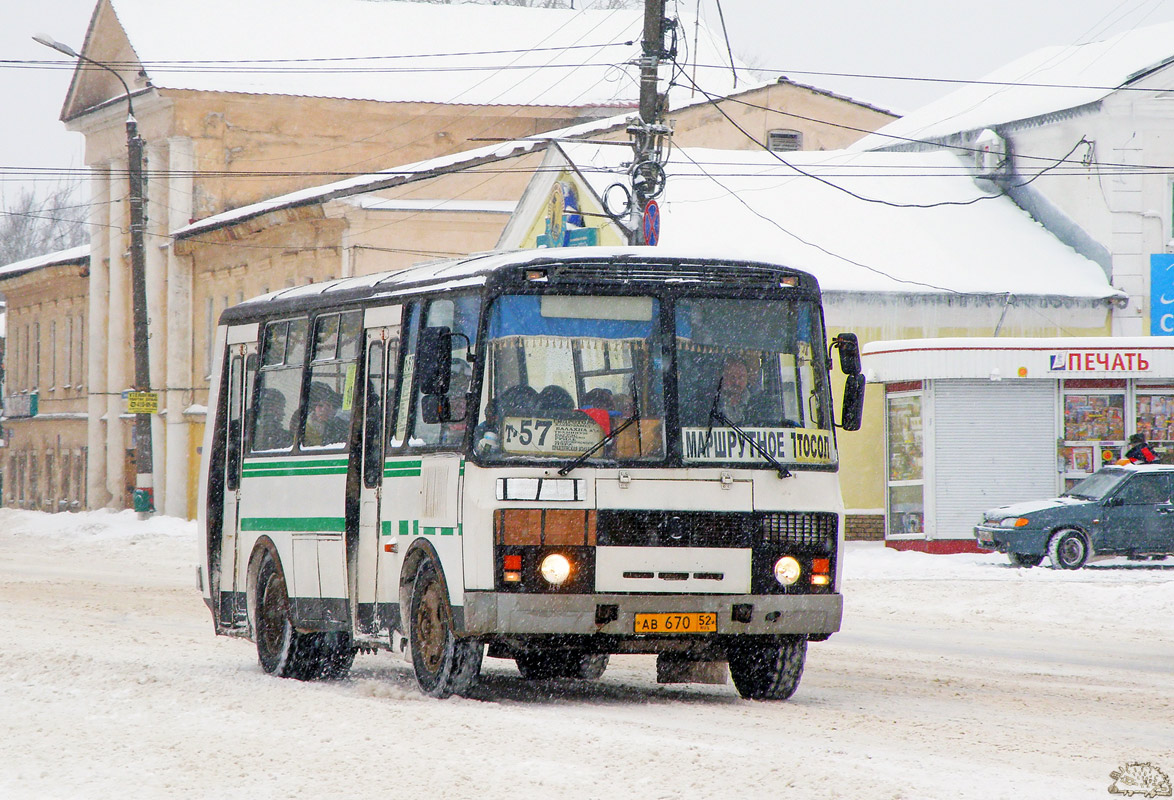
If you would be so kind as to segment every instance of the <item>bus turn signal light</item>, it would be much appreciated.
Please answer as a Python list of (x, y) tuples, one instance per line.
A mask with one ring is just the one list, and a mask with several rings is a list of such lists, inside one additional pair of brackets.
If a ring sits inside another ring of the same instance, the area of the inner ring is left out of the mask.
[(521, 582), (522, 556), (517, 554), (509, 554), (503, 557), (504, 582)]

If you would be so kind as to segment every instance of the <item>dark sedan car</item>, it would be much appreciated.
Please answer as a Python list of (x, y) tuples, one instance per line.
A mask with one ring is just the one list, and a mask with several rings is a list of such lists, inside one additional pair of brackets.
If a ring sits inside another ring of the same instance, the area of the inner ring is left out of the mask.
[(1125, 556), (1136, 559), (1160, 559), (1174, 552), (1174, 466), (1144, 465), (1109, 466), (1088, 477), (1057, 498), (1013, 504), (985, 512), (983, 522), (974, 529), (979, 548), (1006, 553), (1011, 563), (1020, 566), (1036, 566), (1048, 555), (1055, 568), (1080, 569), (1092, 556)]

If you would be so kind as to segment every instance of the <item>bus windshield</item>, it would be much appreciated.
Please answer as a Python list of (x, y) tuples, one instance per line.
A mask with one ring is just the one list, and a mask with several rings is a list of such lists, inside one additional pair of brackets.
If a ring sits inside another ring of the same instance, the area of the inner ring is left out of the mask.
[(763, 462), (766, 456), (784, 463), (833, 463), (831, 421), (822, 328), (814, 302), (800, 301), (705, 298), (679, 300), (676, 305), (676, 348), (683, 458), (690, 462)]
[(473, 442), (481, 456), (497, 460), (551, 459), (566, 464), (615, 461), (664, 461), (669, 436), (677, 441), (684, 462), (757, 466), (835, 463), (823, 327), (816, 301), (678, 297), (674, 304), (676, 389), (677, 430), (666, 429), (665, 370), (661, 340), (661, 302), (655, 296), (502, 295), (491, 305), (481, 417)]
[(664, 458), (663, 369), (660, 356), (660, 303), (651, 296), (508, 295), (496, 299), (490, 313), (481, 421), (475, 434), (474, 445), (482, 455), (495, 458), (576, 458), (616, 431), (617, 435), (593, 455), (599, 459), (647, 460)]

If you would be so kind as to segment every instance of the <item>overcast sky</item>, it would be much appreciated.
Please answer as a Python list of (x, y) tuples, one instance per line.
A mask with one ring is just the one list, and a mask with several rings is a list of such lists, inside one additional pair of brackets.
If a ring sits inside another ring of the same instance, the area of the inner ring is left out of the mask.
[[(758, 67), (895, 111), (908, 111), (950, 90), (948, 85), (919, 81), (848, 79), (808, 73), (841, 72), (910, 77), (976, 78), (1038, 47), (1094, 40), (1135, 27), (1174, 20), (1174, 0), (990, 0), (966, 4), (934, 0), (901, 0), (895, 3), (879, 3), (874, 0), (821, 0), (815, 3), (778, 0), (720, 0), (734, 53)], [(5, 113), (0, 135), (0, 191), (11, 200), (21, 187), (50, 185), (56, 178), (34, 185), (12, 175), (13, 168), (75, 168), (83, 165), (81, 135), (67, 133), (58, 118), (71, 75), (65, 70), (18, 68), (10, 62), (55, 60), (59, 56), (30, 40), (33, 33), (44, 32), (79, 49), (96, 0), (0, 0), (0, 98)], [(700, 0), (701, 13), (719, 31), (715, 0)], [(695, 11), (699, 0), (678, 0), (682, 11)], [(161, 2), (192, 2), (188, 0), (157, 0)], [(577, 8), (591, 0), (577, 0)]]

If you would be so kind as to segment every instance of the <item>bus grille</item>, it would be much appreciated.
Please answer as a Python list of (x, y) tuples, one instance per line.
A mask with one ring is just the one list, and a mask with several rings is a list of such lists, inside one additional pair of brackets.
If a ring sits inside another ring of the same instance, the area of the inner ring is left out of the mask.
[(762, 529), (764, 541), (773, 544), (785, 544), (814, 547), (825, 546), (830, 550), (834, 545), (838, 528), (838, 516), (832, 513), (781, 512), (767, 514), (762, 517)]
[(599, 510), (598, 515), (598, 542), (599, 546), (744, 548), (759, 545), (786, 545), (832, 552), (835, 546), (838, 523), (837, 515), (829, 513), (782, 512), (762, 514), (699, 512)]

